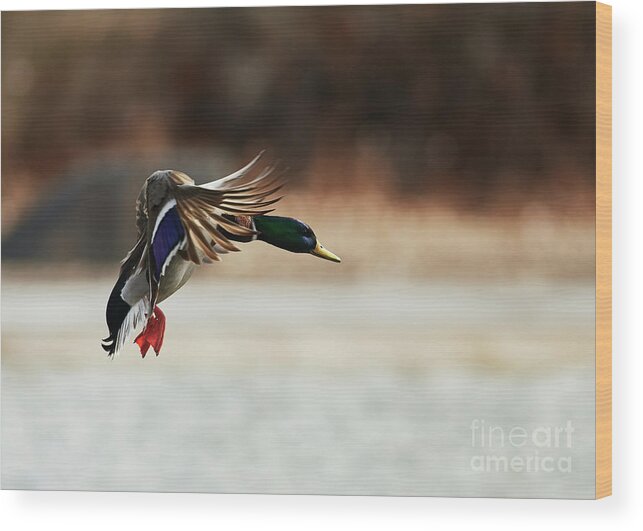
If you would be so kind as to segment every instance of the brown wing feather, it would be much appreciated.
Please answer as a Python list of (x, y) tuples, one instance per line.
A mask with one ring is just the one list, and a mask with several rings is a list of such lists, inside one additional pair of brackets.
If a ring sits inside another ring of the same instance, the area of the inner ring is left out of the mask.
[[(203, 256), (216, 261), (221, 260), (214, 248), (216, 244), (229, 251), (240, 251), (226, 236), (221, 229), (230, 234), (250, 239), (257, 234), (250, 223), (241, 224), (236, 221), (237, 217), (245, 216), (250, 217), (267, 214), (274, 209), (268, 209), (282, 198), (273, 196), (283, 187), (282, 177), (273, 175), (274, 167), (266, 167), (253, 178), (251, 170), (258, 158), (237, 172), (220, 180), (198, 186), (185, 174), (178, 172), (171, 172), (171, 177), (175, 185), (173, 192), (181, 218), (184, 224), (188, 238), (183, 255), (196, 264), (200, 264)], [(224, 217), (227, 213), (231, 218)]]

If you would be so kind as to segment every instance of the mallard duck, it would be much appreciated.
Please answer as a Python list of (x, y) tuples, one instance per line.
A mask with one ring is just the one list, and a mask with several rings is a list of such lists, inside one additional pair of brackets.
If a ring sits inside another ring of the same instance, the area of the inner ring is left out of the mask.
[(245, 243), (258, 240), (294, 253), (307, 253), (337, 263), (341, 259), (323, 247), (310, 227), (303, 222), (293, 218), (269, 215), (274, 209), (268, 208), (282, 198), (273, 196), (282, 188), (281, 179), (273, 177), (273, 167), (266, 167), (252, 177), (261, 153), (246, 166), (228, 176), (199, 186), (187, 174), (173, 170), (156, 171), (147, 178), (139, 194), (136, 205), (137, 242), (121, 263), (120, 274), (107, 302), (106, 319), (110, 335), (103, 340), (103, 348), (111, 358), (118, 352), (132, 332), (140, 323), (144, 323), (143, 331), (134, 339), (144, 358), (151, 345), (157, 356), (162, 348), (166, 318), (157, 305), (182, 287), (191, 277), (197, 265), (220, 260), (222, 254), (240, 250), (233, 242)]

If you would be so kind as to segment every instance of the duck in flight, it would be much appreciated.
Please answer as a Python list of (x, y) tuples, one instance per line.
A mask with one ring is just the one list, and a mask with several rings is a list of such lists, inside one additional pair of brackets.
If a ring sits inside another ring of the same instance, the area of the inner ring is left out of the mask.
[(307, 253), (337, 263), (341, 259), (323, 247), (307, 224), (293, 218), (268, 215), (273, 209), (269, 208), (281, 198), (273, 196), (282, 188), (281, 179), (273, 177), (273, 168), (267, 167), (258, 172), (254, 172), (261, 153), (246, 166), (228, 176), (199, 186), (185, 173), (172, 170), (157, 171), (148, 177), (140, 191), (136, 205), (137, 242), (121, 263), (120, 274), (107, 302), (106, 319), (110, 335), (103, 340), (103, 348), (111, 358), (119, 351), (134, 329), (142, 322), (143, 330), (135, 339), (143, 358), (151, 346), (157, 355), (162, 348), (166, 319), (158, 304), (180, 289), (189, 279), (198, 265), (221, 260), (220, 255), (240, 250), (235, 244), (260, 240), (279, 248), (295, 253)]

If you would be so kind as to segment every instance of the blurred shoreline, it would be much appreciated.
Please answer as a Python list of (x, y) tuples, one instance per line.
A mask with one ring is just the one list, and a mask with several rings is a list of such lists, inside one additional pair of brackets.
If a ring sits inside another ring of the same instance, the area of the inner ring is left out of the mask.
[[(594, 280), (594, 219), (561, 218), (536, 209), (511, 218), (469, 215), (438, 207), (412, 208), (397, 211), (384, 196), (372, 195), (363, 205), (351, 203), (350, 198), (314, 201), (314, 194), (304, 196), (292, 193), (278, 205), (277, 214), (292, 216), (311, 224), (321, 242), (344, 260), (336, 265), (305, 255), (295, 255), (258, 242), (241, 245), (241, 252), (224, 255), (222, 262), (202, 267), (216, 272), (223, 278), (331, 278), (340, 281), (354, 281), (361, 278), (456, 279), (465, 280), (539, 278)], [(93, 276), (116, 277), (120, 262), (136, 239), (133, 207), (127, 220), (122, 222), (122, 236), (100, 247), (101, 259), (92, 259), (84, 243), (95, 245), (84, 227), (76, 225), (50, 239), (36, 260), (11, 260), (3, 258), (3, 279), (34, 275), (53, 279)], [(80, 231), (76, 240), (72, 231)]]

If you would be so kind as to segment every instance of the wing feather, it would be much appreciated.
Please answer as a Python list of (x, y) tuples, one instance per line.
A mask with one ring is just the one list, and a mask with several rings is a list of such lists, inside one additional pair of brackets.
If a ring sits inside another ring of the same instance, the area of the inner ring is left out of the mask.
[(231, 182), (243, 178), (255, 165), (265, 152), (266, 151), (262, 151), (251, 161), (245, 166), (233, 173), (227, 176), (217, 180), (201, 185), (201, 187), (209, 189), (219, 188), (227, 186)]
[(273, 196), (284, 187), (282, 176), (274, 175), (275, 166), (268, 166), (262, 169), (253, 177), (254, 172), (261, 153), (249, 163), (239, 170), (221, 179), (201, 185), (194, 185), (188, 176), (179, 172), (170, 172), (175, 185), (173, 192), (179, 213), (186, 230), (187, 240), (182, 256), (199, 265), (205, 258), (216, 261), (221, 260), (215, 249), (216, 244), (227, 251), (239, 251), (224, 233), (245, 238), (252, 239), (257, 233), (253, 228), (236, 223), (235, 217), (264, 215), (275, 210), (270, 208), (282, 198)]

